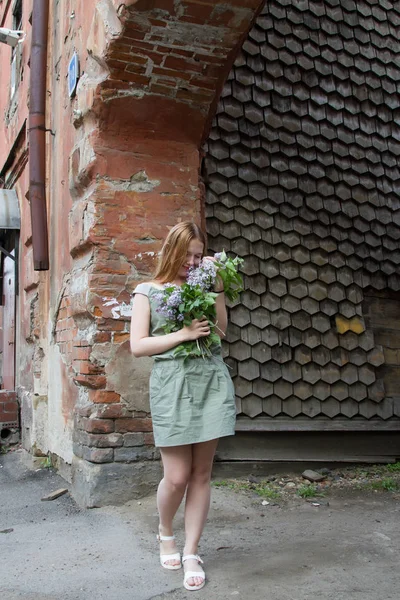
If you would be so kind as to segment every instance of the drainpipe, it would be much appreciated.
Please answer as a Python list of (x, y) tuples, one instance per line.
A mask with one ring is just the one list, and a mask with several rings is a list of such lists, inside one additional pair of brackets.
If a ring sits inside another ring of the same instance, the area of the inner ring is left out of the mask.
[(34, 270), (49, 270), (49, 259), (45, 181), (46, 168), (45, 145), (45, 136), (46, 76), (49, 4), (48, 0), (33, 0), (32, 23), (32, 36), (30, 66), (31, 77), (30, 82), (29, 121), (29, 198), (31, 210), (32, 242), (33, 250)]

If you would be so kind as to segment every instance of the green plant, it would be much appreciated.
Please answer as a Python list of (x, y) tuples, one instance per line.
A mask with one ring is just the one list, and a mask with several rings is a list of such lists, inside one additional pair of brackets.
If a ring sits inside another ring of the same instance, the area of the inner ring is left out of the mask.
[(235, 486), (234, 482), (226, 480), (220, 480), (218, 481), (213, 481), (212, 484), (215, 487), (225, 487), (229, 489), (234, 489), (235, 487)]
[(44, 468), (49, 469), (52, 467), (51, 457), (52, 456), (48, 455), (45, 457), (39, 457), (36, 459), (38, 464), (40, 465), (40, 468)]
[(323, 495), (318, 489), (316, 485), (314, 484), (305, 484), (301, 486), (300, 486), (297, 492), (298, 495), (303, 498), (309, 498), (314, 497), (318, 495), (320, 496)]
[(259, 496), (271, 499), (278, 499), (282, 496), (281, 495), (279, 491), (267, 486), (260, 485), (256, 487), (255, 492)]
[(371, 485), (372, 489), (376, 490), (395, 491), (399, 490), (399, 483), (396, 481), (391, 477), (386, 477), (379, 481), (372, 482)]
[(395, 463), (389, 464), (387, 466), (387, 470), (390, 472), (400, 472), (400, 461)]

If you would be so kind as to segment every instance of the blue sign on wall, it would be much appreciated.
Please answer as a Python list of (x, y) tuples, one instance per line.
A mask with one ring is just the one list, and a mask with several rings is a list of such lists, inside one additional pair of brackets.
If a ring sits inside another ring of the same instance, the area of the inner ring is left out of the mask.
[(77, 53), (75, 52), (71, 59), (69, 63), (68, 70), (68, 88), (69, 96), (71, 97), (74, 95), (79, 77), (79, 61)]

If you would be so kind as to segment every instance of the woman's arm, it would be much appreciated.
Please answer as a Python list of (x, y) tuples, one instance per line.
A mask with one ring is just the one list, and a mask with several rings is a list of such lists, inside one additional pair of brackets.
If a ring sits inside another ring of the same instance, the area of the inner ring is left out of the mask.
[(223, 291), (218, 294), (216, 301), (216, 332), (222, 339), (225, 337), (228, 323), (224, 292)]
[(207, 320), (194, 320), (191, 325), (180, 330), (169, 334), (153, 337), (149, 336), (150, 324), (150, 307), (148, 298), (141, 294), (137, 294), (134, 299), (132, 311), (130, 339), (130, 345), (131, 351), (135, 357), (151, 356), (155, 354), (160, 354), (168, 350), (177, 346), (185, 341), (197, 339), (209, 335), (210, 329)]

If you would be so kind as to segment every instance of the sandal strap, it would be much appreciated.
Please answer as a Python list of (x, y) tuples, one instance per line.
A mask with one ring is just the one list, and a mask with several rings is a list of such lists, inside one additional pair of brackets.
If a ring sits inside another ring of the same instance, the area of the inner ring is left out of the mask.
[(164, 536), (158, 533), (156, 537), (158, 541), (171, 541), (175, 540), (175, 535), (171, 536)]
[(182, 562), (184, 562), (187, 560), (192, 559), (197, 561), (198, 563), (203, 564), (203, 560), (201, 559), (199, 555), (189, 554), (191, 555), (186, 555), (182, 557)]
[(205, 580), (205, 575), (204, 571), (186, 571), (184, 575), (184, 581), (186, 581), (191, 578), (199, 577)]
[(171, 560), (175, 560), (175, 559), (180, 561), (180, 554), (178, 551), (177, 553), (167, 554), (160, 554), (160, 558), (165, 562)]

